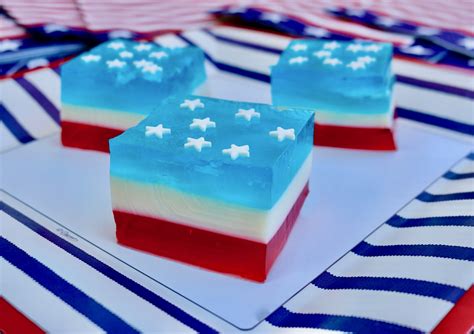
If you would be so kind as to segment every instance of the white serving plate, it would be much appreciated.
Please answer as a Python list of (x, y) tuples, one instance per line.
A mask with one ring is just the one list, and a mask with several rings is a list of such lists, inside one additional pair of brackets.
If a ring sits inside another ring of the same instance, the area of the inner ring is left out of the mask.
[[(80, 236), (152, 278), (241, 329), (247, 329), (254, 326), (359, 242), (447, 170), (450, 166), (469, 152), (471, 148), (469, 144), (433, 133), (407, 121), (399, 120), (397, 126), (398, 152), (375, 152), (322, 148), (314, 148), (314, 162), (310, 185), (311, 191), (287, 244), (272, 270), (266, 283), (262, 284), (212, 272), (119, 246), (115, 240), (115, 228), (111, 209), (108, 172), (109, 158), (107, 154), (60, 147), (59, 136), (46, 138), (2, 155), (2, 182), (5, 190), (58, 222)], [(259, 102), (270, 102), (269, 84), (210, 70), (208, 83), (198, 90), (199, 94), (216, 97)]]

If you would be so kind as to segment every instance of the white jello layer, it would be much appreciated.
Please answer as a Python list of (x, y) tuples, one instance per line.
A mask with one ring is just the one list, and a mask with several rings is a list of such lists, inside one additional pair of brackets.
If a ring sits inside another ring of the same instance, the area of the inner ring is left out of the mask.
[(392, 98), (390, 109), (387, 113), (379, 114), (366, 114), (362, 113), (358, 114), (341, 112), (335, 112), (320, 110), (316, 110), (315, 117), (315, 122), (322, 125), (330, 125), (339, 126), (356, 127), (379, 128), (392, 128), (394, 113), (394, 103)]
[(211, 199), (185, 193), (165, 186), (139, 183), (111, 176), (112, 209), (165, 220), (236, 237), (267, 243), (271, 240), (282, 224), (307, 183), (311, 172), (312, 160), (312, 153), (310, 153), (286, 190), (270, 210), (260, 210), (234, 205)]
[(145, 115), (120, 111), (77, 106), (63, 104), (61, 112), (61, 120), (66, 121), (84, 124), (99, 126), (112, 129), (125, 130), (136, 125), (147, 116)]

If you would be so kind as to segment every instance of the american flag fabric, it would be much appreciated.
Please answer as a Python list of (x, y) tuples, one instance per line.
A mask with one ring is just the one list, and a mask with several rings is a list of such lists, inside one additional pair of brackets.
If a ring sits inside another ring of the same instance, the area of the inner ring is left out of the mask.
[[(472, 183), (474, 176), (474, 154), (470, 153), (344, 256), (254, 327), (246, 329), (238, 328), (179, 295), (170, 289), (109, 254), (6, 192), (0, 192), (3, 224), (3, 233), (0, 239), (3, 291), (4, 297), (41, 328), (49, 332), (112, 332), (116, 333), (161, 332), (177, 332), (234, 333), (243, 330), (255, 333), (286, 333), (290, 332), (321, 333), (347, 332), (358, 333), (419, 333), (430, 332), (474, 283), (474, 247), (473, 243), (474, 219)], [(42, 305), (32, 302), (31, 295)]]

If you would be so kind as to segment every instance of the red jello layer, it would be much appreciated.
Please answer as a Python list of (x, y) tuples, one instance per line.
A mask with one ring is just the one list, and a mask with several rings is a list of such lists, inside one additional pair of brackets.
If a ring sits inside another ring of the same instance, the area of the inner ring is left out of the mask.
[(98, 126), (66, 121), (62, 121), (61, 124), (62, 129), (61, 136), (62, 144), (65, 146), (98, 151), (109, 153), (109, 139), (117, 136), (124, 132), (122, 130), (109, 128)]
[(255, 281), (264, 282), (269, 271), (285, 244), (307, 196), (310, 190), (307, 183), (280, 228), (268, 244), (222, 234), (167, 221), (162, 219), (138, 215), (116, 210), (113, 211), (116, 224), (116, 233), (118, 242), (124, 245), (183, 262), (219, 272), (240, 276)]
[(344, 148), (357, 149), (373, 150), (392, 151), (396, 150), (396, 146), (392, 129), (388, 128), (374, 128), (352, 127), (341, 126), (325, 125), (315, 123), (314, 132), (314, 145)]

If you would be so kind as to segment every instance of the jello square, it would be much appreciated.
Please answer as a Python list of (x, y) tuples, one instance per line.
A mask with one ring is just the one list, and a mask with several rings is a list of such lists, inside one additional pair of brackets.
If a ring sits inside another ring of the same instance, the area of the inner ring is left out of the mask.
[(394, 79), (391, 67), (393, 49), (391, 44), (365, 41), (306, 40), (291, 41), (271, 71), (272, 102), (276, 105), (312, 108), (316, 109), (314, 139), (315, 145), (374, 150), (396, 150), (393, 131), (394, 119), (394, 106), (392, 98)]
[(204, 54), (200, 49), (193, 47), (173, 48), (163, 48), (154, 43), (129, 41), (130, 40), (113, 40), (102, 44), (66, 63), (61, 68), (62, 89), (61, 102), (62, 145), (108, 152), (108, 140), (135, 125), (158, 107), (163, 100), (171, 96), (190, 94), (199, 85), (205, 81)]
[(141, 122), (110, 141), (110, 175), (112, 204), (117, 230), (117, 240), (121, 244), (219, 272), (231, 274), (257, 281), (264, 281), (271, 267), (284, 245), (308, 193), (308, 179), (311, 171), (314, 121), (314, 111), (296, 108), (278, 108), (262, 104), (240, 102), (193, 96), (182, 99), (170, 98)]

